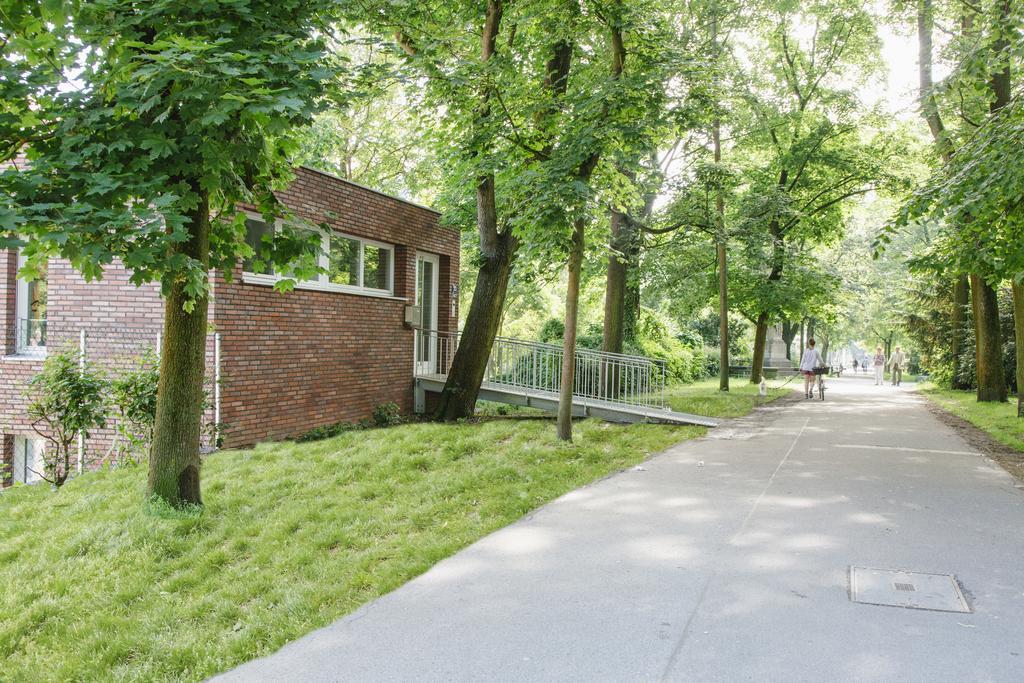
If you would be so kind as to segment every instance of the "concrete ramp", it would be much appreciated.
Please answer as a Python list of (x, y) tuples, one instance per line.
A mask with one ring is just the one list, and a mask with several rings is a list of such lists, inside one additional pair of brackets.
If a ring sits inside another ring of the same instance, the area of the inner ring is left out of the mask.
[[(594, 417), (611, 422), (626, 423), (657, 423), (704, 426), (709, 428), (718, 426), (718, 421), (711, 418), (654, 407), (619, 403), (574, 396), (573, 401), (573, 415), (580, 417)], [(530, 407), (553, 413), (557, 411), (558, 395), (552, 392), (484, 381), (477, 399), (520, 406)], [(446, 379), (445, 375), (435, 374), (416, 377), (417, 405), (421, 404), (421, 397), (428, 393), (438, 393), (443, 389)]]

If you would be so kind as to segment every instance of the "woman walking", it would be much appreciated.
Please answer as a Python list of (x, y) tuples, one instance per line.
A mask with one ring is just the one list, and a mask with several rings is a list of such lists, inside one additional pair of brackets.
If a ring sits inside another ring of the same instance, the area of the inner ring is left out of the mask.
[(886, 359), (881, 346), (877, 346), (873, 360), (873, 364), (875, 375), (875, 385), (878, 386), (883, 385), (884, 381), (884, 371), (886, 363)]
[(814, 369), (820, 366), (824, 366), (824, 362), (820, 353), (815, 347), (815, 340), (811, 337), (807, 343), (807, 349), (805, 350), (801, 359), (800, 370), (804, 375), (805, 396), (808, 400), (813, 397), (813, 383), (815, 379)]

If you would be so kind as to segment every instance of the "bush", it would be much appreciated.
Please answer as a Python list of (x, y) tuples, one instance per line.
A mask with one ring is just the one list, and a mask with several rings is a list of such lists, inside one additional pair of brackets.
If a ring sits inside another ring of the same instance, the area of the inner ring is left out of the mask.
[(335, 437), (345, 432), (376, 427), (385, 427), (398, 425), (403, 422), (399, 407), (394, 401), (378, 405), (374, 410), (371, 417), (361, 420), (357, 423), (341, 422), (316, 427), (301, 434), (295, 438), (295, 442), (310, 442)]
[(347, 431), (357, 429), (358, 425), (347, 422), (338, 422), (313, 428), (299, 435), (295, 440), (298, 442), (309, 442), (321, 440), (337, 436)]
[(48, 356), (44, 362), (42, 371), (29, 380), (24, 396), (28, 401), (27, 410), (33, 429), (50, 444), (43, 452), (44, 470), (39, 476), (57, 488), (63, 485), (71, 472), (71, 452), (80, 432), (87, 439), (90, 430), (103, 427), (106, 421), (104, 399), (107, 383), (90, 362), (81, 367), (78, 351), (65, 350)]
[(147, 350), (138, 361), (135, 367), (127, 370), (110, 382), (110, 403), (116, 414), (115, 438), (108, 455), (112, 462), (119, 465), (137, 462), (150, 454), (156, 415), (157, 392), (159, 381), (159, 360), (154, 350)]
[(714, 377), (719, 374), (720, 366), (720, 357), (719, 348), (715, 347), (704, 347), (703, 351), (704, 355), (704, 377)]
[(379, 427), (384, 427), (397, 425), (403, 422), (399, 406), (393, 402), (387, 402), (376, 407), (372, 414), (372, 419), (374, 424)]
[(539, 334), (541, 342), (550, 343), (555, 343), (561, 341), (564, 337), (565, 329), (564, 322), (557, 318), (550, 318), (542, 326)]
[(647, 356), (665, 361), (669, 381), (692, 382), (706, 376), (706, 361), (699, 335), (691, 333), (683, 338), (694, 341), (695, 345), (688, 345), (678, 336), (671, 334), (667, 323), (655, 312), (649, 309), (642, 309), (637, 330), (637, 339), (629, 352)]

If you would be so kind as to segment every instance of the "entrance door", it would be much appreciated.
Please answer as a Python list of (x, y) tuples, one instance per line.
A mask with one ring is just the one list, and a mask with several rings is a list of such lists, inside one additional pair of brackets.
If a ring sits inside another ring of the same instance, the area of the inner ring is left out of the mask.
[(438, 305), (438, 282), (439, 260), (437, 255), (418, 253), (416, 263), (416, 296), (415, 305), (419, 307), (421, 313), (420, 330), (417, 334), (415, 353), (417, 374), (430, 374), (443, 371), (437, 365), (438, 339), (437, 335)]

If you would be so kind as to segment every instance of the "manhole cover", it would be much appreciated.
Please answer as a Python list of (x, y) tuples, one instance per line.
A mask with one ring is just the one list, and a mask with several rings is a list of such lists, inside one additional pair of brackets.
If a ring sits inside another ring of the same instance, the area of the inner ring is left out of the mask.
[(852, 601), (867, 604), (953, 612), (972, 612), (969, 605), (953, 575), (858, 567), (850, 566), (850, 595)]

